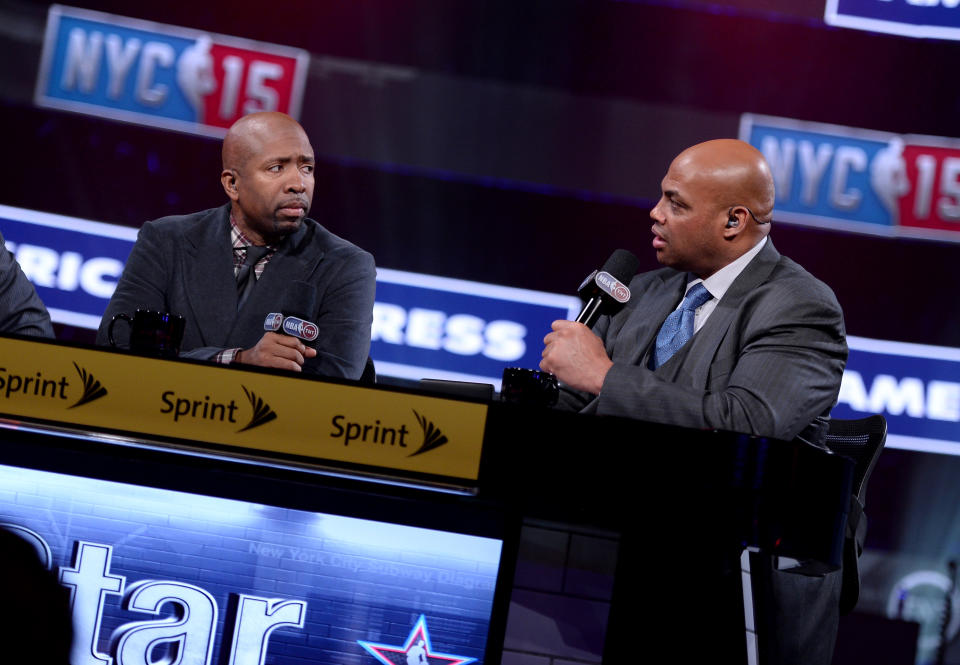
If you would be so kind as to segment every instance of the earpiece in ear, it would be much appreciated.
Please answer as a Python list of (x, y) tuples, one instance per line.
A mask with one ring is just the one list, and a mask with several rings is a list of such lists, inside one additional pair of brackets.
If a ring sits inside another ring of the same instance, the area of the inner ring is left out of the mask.
[(739, 220), (733, 215), (731, 215), (728, 220), (726, 227), (729, 228), (737, 227), (739, 224)]

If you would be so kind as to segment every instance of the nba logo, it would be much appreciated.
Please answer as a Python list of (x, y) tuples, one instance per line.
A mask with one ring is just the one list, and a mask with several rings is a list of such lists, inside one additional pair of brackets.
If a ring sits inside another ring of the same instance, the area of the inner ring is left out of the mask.
[(283, 317), (282, 313), (271, 313), (266, 316), (264, 326), (264, 330), (269, 331), (275, 331), (280, 329), (283, 321)]
[(280, 111), (298, 118), (309, 59), (306, 51), (56, 5), (50, 8), (35, 98), (39, 106), (85, 113), (123, 121), (218, 137), (239, 117), (256, 111)]

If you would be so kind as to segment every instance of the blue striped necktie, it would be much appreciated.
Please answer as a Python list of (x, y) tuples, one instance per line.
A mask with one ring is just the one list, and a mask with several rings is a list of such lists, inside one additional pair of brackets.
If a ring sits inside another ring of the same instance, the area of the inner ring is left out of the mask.
[(701, 281), (693, 286), (687, 293), (679, 308), (673, 311), (665, 320), (657, 336), (656, 341), (652, 368), (657, 369), (669, 360), (694, 334), (694, 327), (695, 311), (712, 297)]

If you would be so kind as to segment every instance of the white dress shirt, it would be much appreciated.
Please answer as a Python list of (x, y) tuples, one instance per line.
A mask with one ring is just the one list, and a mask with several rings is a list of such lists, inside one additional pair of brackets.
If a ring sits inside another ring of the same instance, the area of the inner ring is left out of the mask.
[(742, 271), (764, 246), (768, 238), (764, 236), (754, 247), (704, 280), (697, 278), (687, 283), (685, 294), (696, 284), (702, 282), (712, 297), (695, 311), (694, 332), (698, 332), (715, 309), (719, 301)]

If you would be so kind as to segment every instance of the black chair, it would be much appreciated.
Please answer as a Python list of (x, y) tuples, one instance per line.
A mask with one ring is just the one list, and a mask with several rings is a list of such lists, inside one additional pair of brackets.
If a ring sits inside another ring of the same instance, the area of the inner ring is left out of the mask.
[(374, 362), (372, 358), (368, 356), (361, 376), (359, 380), (361, 383), (372, 384), (376, 384), (376, 374)]
[(477, 399), (487, 401), (492, 401), (494, 394), (494, 387), (492, 384), (473, 382), (458, 381), (424, 378), (419, 381), (419, 386), (424, 389), (442, 393), (454, 397), (472, 399)]
[(853, 420), (831, 419), (825, 443), (832, 452), (852, 459), (855, 463), (851, 502), (842, 557), (843, 569), (840, 602), (840, 614), (847, 614), (853, 610), (859, 597), (860, 579), (858, 560), (863, 548), (867, 522), (864, 512), (866, 486), (886, 441), (887, 425), (882, 415), (874, 415), (866, 418)]

